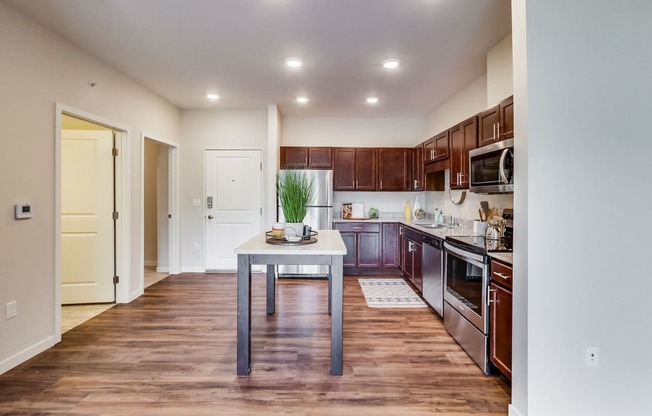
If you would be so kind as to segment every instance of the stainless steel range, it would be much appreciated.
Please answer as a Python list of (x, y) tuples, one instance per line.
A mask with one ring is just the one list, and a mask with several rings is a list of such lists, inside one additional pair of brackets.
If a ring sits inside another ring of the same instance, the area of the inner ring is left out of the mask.
[[(478, 364), (485, 374), (489, 374), (488, 347), (489, 321), (489, 305), (488, 301), (490, 270), (490, 262), (489, 253), (498, 251), (505, 252), (512, 252), (511, 233), (511, 227), (508, 234), (510, 238), (499, 240), (486, 240), (482, 237), (460, 236), (447, 236), (444, 245), (445, 250), (444, 271), (445, 282), (444, 303), (444, 325), (446, 329), (465, 350), (474, 361)], [(511, 218), (511, 209), (507, 213)]]

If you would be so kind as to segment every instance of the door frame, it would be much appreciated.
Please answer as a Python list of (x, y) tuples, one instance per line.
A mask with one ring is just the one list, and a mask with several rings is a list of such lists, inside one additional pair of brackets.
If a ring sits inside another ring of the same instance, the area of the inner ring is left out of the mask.
[(116, 303), (127, 303), (131, 300), (129, 296), (129, 291), (131, 276), (131, 241), (131, 221), (130, 198), (131, 187), (130, 180), (130, 155), (128, 143), (130, 132), (129, 127), (101, 117), (60, 103), (55, 103), (54, 187), (55, 191), (54, 206), (54, 303), (55, 337), (58, 343), (61, 339), (61, 204), (62, 136), (62, 116), (65, 114), (107, 127), (115, 131), (116, 135), (116, 145), (119, 150), (115, 172), (115, 204), (120, 217), (116, 222), (116, 271), (120, 279), (116, 286)]
[(140, 139), (140, 169), (141, 179), (140, 206), (141, 220), (139, 262), (143, 266), (139, 268), (138, 273), (139, 288), (137, 297), (144, 293), (144, 182), (145, 156), (144, 152), (145, 142), (145, 138), (154, 141), (168, 149), (168, 214), (172, 216), (168, 224), (168, 248), (169, 274), (176, 274), (180, 273), (180, 254), (179, 199), (179, 176), (178, 172), (179, 166), (179, 148), (176, 143), (167, 139), (163, 138), (158, 135), (145, 132), (141, 132)]
[[(261, 215), (261, 226), (260, 233), (265, 227), (265, 188), (264, 175), (266, 162), (264, 149), (260, 148), (203, 148), (202, 157), (202, 192), (203, 196), (202, 203), (202, 226), (203, 241), (204, 249), (202, 254), (203, 260), (203, 268), (202, 273), (233, 273), (229, 271), (208, 271), (207, 266), (206, 246), (207, 238), (207, 212), (206, 203), (207, 199), (206, 186), (206, 154), (210, 151), (228, 151), (232, 152), (243, 151), (258, 151), (260, 154), (260, 160), (262, 164), (260, 171), (261, 199), (261, 207), (264, 211)], [(263, 266), (261, 265), (252, 265), (252, 272), (263, 272)]]

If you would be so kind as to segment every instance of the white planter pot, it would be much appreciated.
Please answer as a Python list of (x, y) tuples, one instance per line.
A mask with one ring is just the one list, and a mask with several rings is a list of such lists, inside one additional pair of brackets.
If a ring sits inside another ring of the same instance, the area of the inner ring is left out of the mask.
[(301, 221), (301, 223), (285, 223), (284, 229), (285, 235), (290, 235), (303, 236), (303, 231), (304, 225)]

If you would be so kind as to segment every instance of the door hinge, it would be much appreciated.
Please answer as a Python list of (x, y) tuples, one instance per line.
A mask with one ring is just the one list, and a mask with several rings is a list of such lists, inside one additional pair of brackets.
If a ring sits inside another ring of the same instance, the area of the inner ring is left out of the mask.
[(259, 210), (261, 217), (263, 215), (263, 211), (261, 206), (259, 209)]
[(112, 155), (115, 157), (117, 157), (119, 153), (118, 149), (114, 147), (112, 150)]
[(259, 163), (260, 167), (261, 172), (263, 170), (263, 166), (262, 162)]
[(117, 276), (113, 276), (113, 284), (118, 284), (120, 279), (119, 280), (119, 276), (115, 275)]
[(118, 220), (119, 218), (119, 213), (116, 211), (114, 211), (112, 215), (113, 220)]

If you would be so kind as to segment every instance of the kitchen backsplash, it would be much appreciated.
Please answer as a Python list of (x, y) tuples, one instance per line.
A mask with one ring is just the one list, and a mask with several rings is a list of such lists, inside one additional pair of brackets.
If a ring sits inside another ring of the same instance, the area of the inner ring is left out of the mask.
[[(454, 204), (449, 196), (448, 185), (445, 192), (428, 191), (424, 192), (334, 192), (334, 218), (341, 218), (341, 207), (343, 203), (364, 203), (364, 216), (368, 216), (369, 208), (378, 208), (381, 218), (403, 218), (406, 202), (410, 202), (410, 207), (413, 208), (415, 196), (418, 196), (420, 206), (430, 215), (434, 214), (435, 209), (441, 209), (444, 215), (470, 220), (479, 219), (478, 210), (480, 206), (480, 201), (487, 201), (490, 207), (496, 207), (500, 213), (504, 208), (513, 208), (513, 194), (507, 194), (489, 195), (472, 193), (467, 190), (464, 202), (459, 205)], [(463, 191), (453, 190), (451, 194), (453, 199), (458, 200)], [(446, 183), (449, 183), (449, 171), (446, 170)]]

